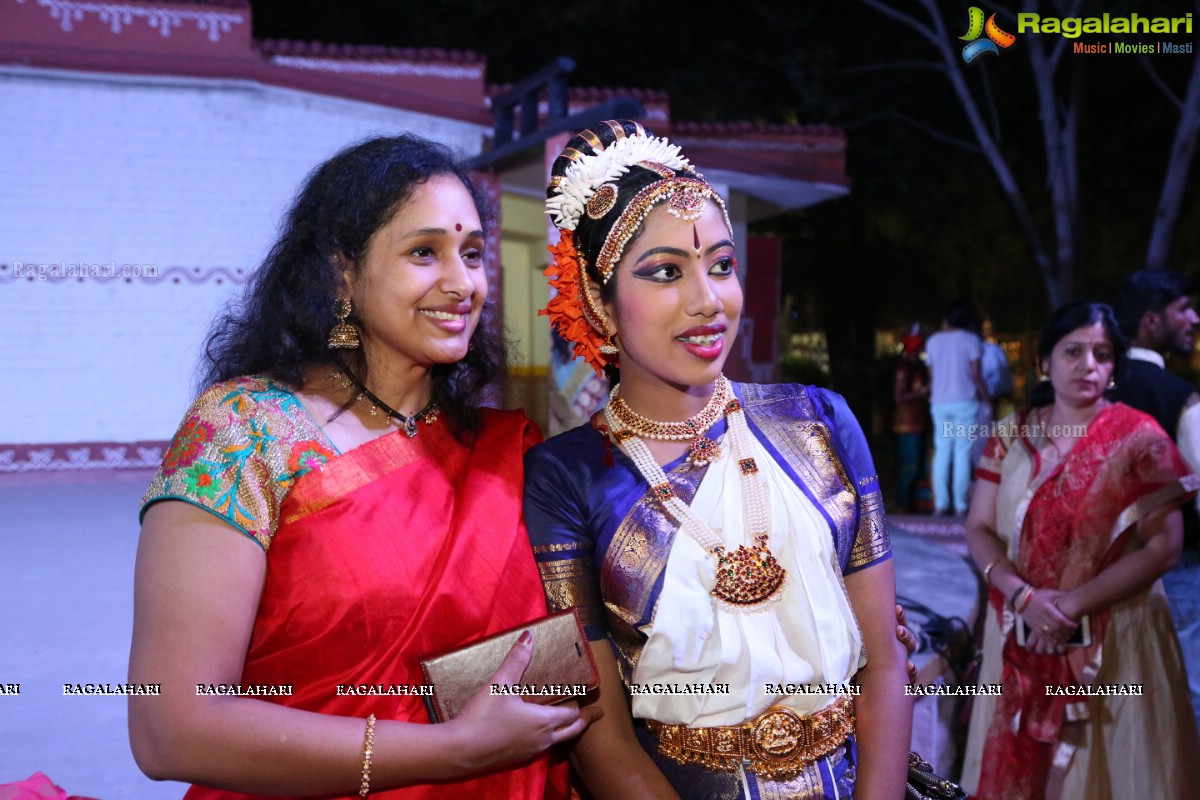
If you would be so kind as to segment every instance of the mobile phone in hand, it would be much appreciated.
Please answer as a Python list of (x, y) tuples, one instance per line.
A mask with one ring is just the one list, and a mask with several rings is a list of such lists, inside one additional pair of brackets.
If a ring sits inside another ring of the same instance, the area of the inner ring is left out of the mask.
[[(1090, 626), (1090, 618), (1087, 614), (1079, 619), (1079, 625), (1064, 644), (1069, 647), (1086, 647), (1091, 645), (1092, 641)], [(1027, 640), (1031, 637), (1031, 629), (1023, 617), (1018, 617), (1018, 623), (1016, 629), (1017, 644), (1025, 648)]]

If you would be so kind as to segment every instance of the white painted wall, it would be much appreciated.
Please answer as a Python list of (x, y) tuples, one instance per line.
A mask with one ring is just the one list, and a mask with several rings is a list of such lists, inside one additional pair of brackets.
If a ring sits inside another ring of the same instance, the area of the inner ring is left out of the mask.
[[(0, 444), (170, 439), (192, 395), (194, 371), (204, 334), (217, 311), (241, 286), (236, 282), (259, 263), (273, 240), (279, 219), (308, 171), (345, 145), (370, 135), (412, 130), (470, 155), (479, 151), (483, 131), (478, 126), (389, 108), (245, 82), (140, 77), (0, 67), (0, 263), (9, 265), (0, 275), (0, 380)], [(35, 264), (144, 265), (156, 266), (160, 279), (14, 280), (15, 263), (26, 273)]]

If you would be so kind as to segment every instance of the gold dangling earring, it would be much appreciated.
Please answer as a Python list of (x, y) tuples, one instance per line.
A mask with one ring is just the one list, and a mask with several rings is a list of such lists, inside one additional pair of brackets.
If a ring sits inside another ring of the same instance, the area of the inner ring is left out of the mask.
[(351, 312), (351, 300), (345, 296), (341, 296), (335, 302), (335, 315), (339, 321), (331, 329), (328, 337), (327, 348), (337, 350), (356, 350), (362, 345), (357, 328), (346, 321)]
[(603, 343), (598, 347), (598, 351), (605, 356), (613, 356), (617, 355), (619, 351), (614, 341), (616, 333), (612, 328), (611, 324), (607, 318), (602, 316), (599, 318), (600, 326), (599, 334), (604, 338)]

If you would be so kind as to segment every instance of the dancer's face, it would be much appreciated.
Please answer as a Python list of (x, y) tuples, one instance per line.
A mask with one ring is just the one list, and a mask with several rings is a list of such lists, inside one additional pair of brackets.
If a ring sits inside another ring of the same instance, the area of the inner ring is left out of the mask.
[(343, 274), (357, 318), (361, 321), (365, 352), (371, 362), (392, 370), (455, 362), (464, 358), (488, 291), (484, 262), (484, 233), (473, 198), (461, 180), (452, 176), (437, 176), (418, 186), (403, 206), (372, 237), (358, 270), (346, 270)]
[(734, 341), (743, 305), (743, 293), (737, 277), (733, 243), (722, 212), (716, 204), (708, 200), (703, 215), (692, 223), (671, 215), (666, 205), (659, 205), (647, 216), (641, 231), (619, 261), (612, 279), (617, 282), (613, 299), (604, 306), (616, 334), (622, 382), (643, 381), (684, 389), (711, 384), (720, 372)]

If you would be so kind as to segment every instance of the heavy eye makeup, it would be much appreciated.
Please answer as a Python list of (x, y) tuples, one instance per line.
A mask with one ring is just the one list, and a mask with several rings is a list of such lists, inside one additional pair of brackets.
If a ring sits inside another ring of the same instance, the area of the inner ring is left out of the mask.
[[(677, 261), (655, 262), (636, 267), (631, 271), (634, 277), (661, 283), (671, 282), (683, 277), (683, 269)], [(731, 253), (718, 255), (715, 260), (706, 270), (709, 275), (716, 277), (726, 277), (733, 274), (737, 269), (736, 259)], [(666, 247), (658, 251), (651, 251), (643, 256), (666, 255), (681, 259), (688, 259), (687, 253), (668, 251)], [(706, 258), (714, 258), (713, 253), (729, 246), (724, 242), (709, 248)]]
[(725, 256), (720, 258), (710, 266), (708, 271), (710, 275), (722, 277), (733, 275), (737, 269), (737, 264), (736, 259), (732, 256)]
[(679, 279), (682, 275), (680, 268), (675, 263), (664, 263), (662, 264), (650, 264), (633, 270), (633, 276), (640, 279), (663, 283), (667, 283)]

